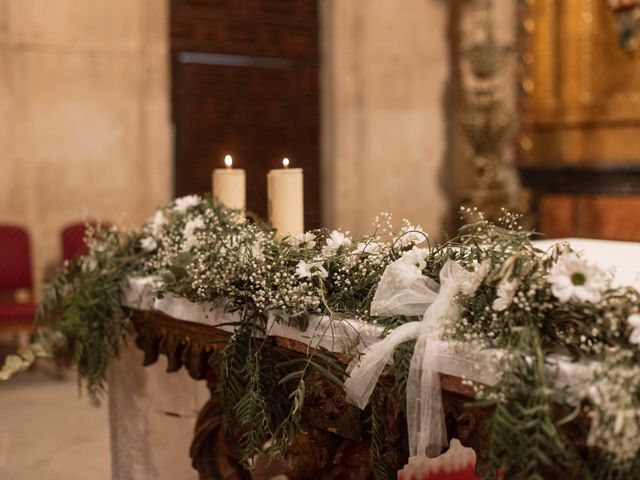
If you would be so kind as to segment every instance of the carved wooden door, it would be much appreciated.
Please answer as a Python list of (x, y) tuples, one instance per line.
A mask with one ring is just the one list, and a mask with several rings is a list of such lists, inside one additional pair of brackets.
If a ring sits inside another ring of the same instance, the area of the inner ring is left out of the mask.
[(225, 153), (233, 155), (235, 167), (247, 169), (247, 208), (263, 216), (267, 214), (266, 177), (268, 170), (280, 167), (283, 156), (289, 157), (292, 167), (303, 167), (305, 177), (305, 221), (307, 229), (320, 225), (319, 176), (318, 4), (313, 0), (171, 0), (172, 109), (175, 132), (175, 195), (211, 191), (211, 169), (222, 166)]

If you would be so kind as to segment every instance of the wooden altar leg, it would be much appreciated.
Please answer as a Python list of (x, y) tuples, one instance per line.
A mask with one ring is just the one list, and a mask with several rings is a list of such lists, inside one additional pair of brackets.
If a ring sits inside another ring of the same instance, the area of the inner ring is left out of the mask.
[(202, 409), (198, 417), (190, 450), (193, 468), (198, 471), (201, 480), (238, 480), (251, 479), (251, 475), (239, 463), (240, 454), (224, 420), (222, 404), (218, 386), (219, 380), (219, 367), (213, 367), (211, 361), (224, 347), (223, 341), (229, 337), (228, 333), (204, 329), (200, 325), (186, 323), (178, 324), (170, 318), (158, 313), (150, 317), (144, 313), (138, 313), (133, 318), (136, 331), (136, 345), (145, 353), (144, 366), (156, 363), (160, 354), (167, 356), (167, 372), (174, 372), (184, 368), (188, 371), (189, 375), (196, 380), (206, 380), (210, 393), (210, 398)]
[(190, 456), (192, 460), (192, 466), (198, 471), (200, 480), (240, 480), (251, 479), (251, 475), (238, 461), (240, 454), (224, 419), (220, 392), (211, 387), (211, 397), (200, 412), (196, 423), (194, 435), (190, 450)]
[(305, 480), (309, 479), (324, 480), (367, 480), (371, 478), (370, 461), (370, 445), (368, 441), (357, 442), (344, 438), (332, 433), (311, 427), (305, 427), (305, 432), (297, 435), (290, 446), (283, 462), (284, 470), (289, 480)]
[(458, 439), (463, 446), (473, 449), (476, 454), (476, 462), (475, 473), (482, 478), (484, 471), (488, 465), (488, 455), (489, 435), (488, 420), (490, 416), (490, 410), (485, 408), (469, 408), (464, 405), (470, 401), (469, 397), (459, 395), (449, 392), (443, 392), (443, 401), (448, 439), (450, 441), (454, 438)]

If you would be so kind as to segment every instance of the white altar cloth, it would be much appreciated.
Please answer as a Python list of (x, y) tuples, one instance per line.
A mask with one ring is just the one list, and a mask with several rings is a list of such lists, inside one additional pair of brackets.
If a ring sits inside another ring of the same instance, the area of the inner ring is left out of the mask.
[[(310, 315), (308, 327), (305, 331), (285, 324), (270, 316), (266, 328), (267, 335), (293, 339), (314, 347), (322, 347), (335, 353), (351, 353), (360, 352), (377, 341), (384, 328), (378, 325), (351, 319), (332, 319), (326, 316)], [(124, 304), (134, 308), (159, 311), (177, 319), (214, 326), (226, 331), (233, 331), (233, 323), (241, 321), (238, 313), (225, 312), (224, 308), (210, 303), (198, 304), (185, 299), (169, 295), (161, 299), (155, 298), (153, 293), (157, 280), (152, 277), (131, 278), (125, 290)], [(640, 265), (640, 243), (580, 239), (537, 240), (533, 244), (543, 251), (560, 242), (566, 242), (601, 267), (614, 271), (615, 282), (619, 285), (632, 285), (639, 281)], [(494, 350), (475, 350), (454, 342), (433, 342), (433, 348), (438, 351), (434, 368), (442, 373), (465, 378), (489, 385), (496, 384), (496, 373), (489, 367), (492, 359), (502, 354)], [(572, 377), (578, 378), (586, 372), (586, 365), (579, 365), (559, 356), (552, 359), (555, 372), (560, 382)], [(476, 367), (483, 364), (483, 368)]]
[[(295, 340), (315, 348), (321, 347), (335, 353), (350, 353), (361, 352), (370, 345), (378, 341), (383, 330), (382, 326), (352, 319), (332, 319), (327, 316), (310, 315), (307, 329), (303, 331), (296, 327), (290, 326), (276, 320), (273, 316), (269, 317), (266, 329), (267, 335)], [(217, 307), (212, 304), (197, 304), (183, 298), (167, 296), (161, 299), (153, 299), (153, 278), (132, 278), (125, 290), (124, 304), (129, 307), (158, 311), (177, 319), (217, 327), (226, 331), (233, 331), (233, 323), (240, 322), (240, 315), (236, 312), (228, 312), (222, 307)], [(439, 341), (432, 344), (438, 352), (436, 370), (449, 375), (467, 378), (486, 384), (494, 384), (496, 380), (495, 372), (487, 368), (474, 368), (475, 365), (489, 364), (489, 357), (500, 353), (487, 350), (475, 351), (452, 342)]]

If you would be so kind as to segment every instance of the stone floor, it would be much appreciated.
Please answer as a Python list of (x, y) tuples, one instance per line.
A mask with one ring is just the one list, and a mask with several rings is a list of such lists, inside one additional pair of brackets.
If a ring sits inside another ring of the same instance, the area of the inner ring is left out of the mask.
[[(69, 372), (63, 380), (41, 368), (34, 371), (29, 371), (7, 382), (0, 383), (0, 479), (23, 480), (106, 480), (110, 478), (110, 463), (108, 413), (106, 405), (98, 408), (92, 406), (86, 396), (79, 397), (75, 372)], [(6, 351), (4, 344), (0, 349), (0, 362), (2, 362), (2, 350)]]

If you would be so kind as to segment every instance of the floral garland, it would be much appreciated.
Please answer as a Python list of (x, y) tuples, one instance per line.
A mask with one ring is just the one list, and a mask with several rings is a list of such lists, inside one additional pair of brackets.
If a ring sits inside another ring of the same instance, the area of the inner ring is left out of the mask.
[[(439, 336), (481, 349), (498, 349), (505, 353), (496, 367), (500, 374), (496, 386), (475, 384), (479, 406), (492, 408), (487, 478), (543, 478), (551, 474), (571, 478), (638, 478), (640, 469), (640, 286), (614, 286), (613, 277), (562, 244), (542, 253), (531, 244), (531, 234), (517, 227), (517, 216), (507, 213), (496, 226), (471, 209), (461, 212), (472, 221), (461, 229), (456, 237), (441, 244), (430, 244), (428, 235), (405, 220), (395, 234), (388, 214), (375, 218), (372, 235), (353, 240), (347, 232), (318, 230), (278, 240), (268, 225), (196, 195), (180, 198), (160, 209), (141, 229), (129, 233), (104, 228), (89, 240), (90, 253), (65, 267), (47, 289), (39, 315), (39, 337), (29, 350), (8, 359), (0, 378), (6, 378), (26, 368), (36, 356), (54, 353), (73, 357), (93, 399), (98, 400), (103, 391), (107, 367), (131, 329), (128, 311), (121, 306), (122, 289), (128, 277), (150, 275), (161, 279), (156, 295), (177, 295), (198, 303), (213, 302), (241, 313), (242, 320), (222, 357), (225, 414), (248, 430), (242, 442), (247, 461), (270, 440), (270, 453), (282, 454), (300, 424), (305, 376), (311, 367), (341, 386), (345, 374), (327, 352), (313, 353), (301, 370), (284, 369), (292, 362), (271, 365), (253, 339), (264, 326), (268, 314), (303, 329), (309, 314), (327, 315), (334, 321), (356, 319), (384, 326), (386, 332), (418, 319), (422, 312), (370, 311), (384, 272), (394, 264), (399, 290), (417, 281), (437, 287), (443, 266), (453, 261), (464, 271), (473, 272), (474, 286), (454, 292), (455, 314), (448, 313)], [(560, 384), (553, 377), (553, 358), (561, 354), (588, 373)], [(397, 377), (403, 377), (400, 365), (408, 363), (413, 347), (406, 342), (396, 350), (394, 368)], [(293, 381), (294, 387), (281, 392), (277, 402), (265, 395)], [(273, 380), (262, 373), (267, 365), (282, 374)], [(575, 431), (580, 431), (586, 445), (572, 440)], [(397, 395), (403, 401), (406, 386), (401, 380)], [(375, 450), (372, 461), (383, 457)]]

